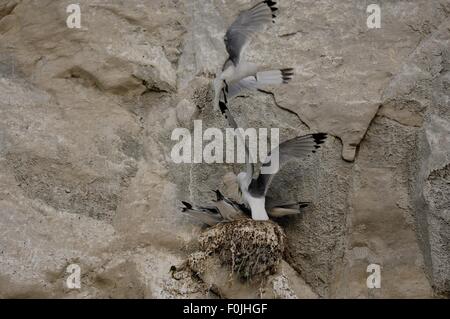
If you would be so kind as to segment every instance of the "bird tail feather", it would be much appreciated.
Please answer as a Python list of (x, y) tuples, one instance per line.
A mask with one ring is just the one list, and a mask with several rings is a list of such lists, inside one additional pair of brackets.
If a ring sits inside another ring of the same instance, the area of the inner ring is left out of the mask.
[(269, 85), (279, 85), (284, 83), (285, 84), (292, 80), (294, 73), (292, 68), (286, 68), (288, 69), (283, 69), (258, 72), (256, 75), (258, 87), (261, 86), (261, 87)]
[(274, 206), (275, 207), (270, 208), (268, 212), (269, 216), (274, 217), (282, 217), (287, 216), (298, 215), (304, 212), (304, 210), (311, 204), (308, 202), (295, 202), (297, 203), (292, 203)]

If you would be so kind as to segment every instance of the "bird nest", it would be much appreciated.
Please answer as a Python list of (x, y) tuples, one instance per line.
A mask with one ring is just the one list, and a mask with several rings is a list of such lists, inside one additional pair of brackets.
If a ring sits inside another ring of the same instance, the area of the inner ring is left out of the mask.
[(208, 270), (208, 258), (218, 258), (222, 266), (226, 266), (230, 269), (232, 274), (236, 274), (242, 279), (246, 280), (260, 276), (267, 276), (275, 273), (282, 258), (285, 247), (285, 235), (280, 226), (270, 221), (266, 222), (254, 221), (250, 219), (244, 219), (232, 222), (221, 223), (207, 230), (200, 236), (199, 241), (201, 251), (193, 254), (189, 258), (187, 262), (190, 268), (196, 272), (201, 274)]

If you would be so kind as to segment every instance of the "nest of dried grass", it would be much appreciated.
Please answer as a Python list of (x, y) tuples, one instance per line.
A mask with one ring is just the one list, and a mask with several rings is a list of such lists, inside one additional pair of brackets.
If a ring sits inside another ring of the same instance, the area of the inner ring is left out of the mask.
[(284, 233), (280, 226), (272, 222), (258, 222), (248, 219), (231, 222), (218, 224), (204, 232), (199, 239), (200, 247), (201, 251), (191, 255), (188, 261), (189, 265), (200, 273), (206, 271), (205, 266), (205, 260), (211, 256), (218, 257), (222, 264), (230, 267), (231, 272), (236, 274), (243, 279), (249, 279), (261, 276), (267, 276), (275, 273), (279, 264), (282, 259), (286, 241)]

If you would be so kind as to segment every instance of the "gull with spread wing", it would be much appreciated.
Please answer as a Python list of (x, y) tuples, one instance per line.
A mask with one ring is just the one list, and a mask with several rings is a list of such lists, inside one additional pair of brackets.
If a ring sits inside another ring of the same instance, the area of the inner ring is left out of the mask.
[(267, 173), (262, 169), (266, 167), (271, 167), (274, 161), (277, 163), (276, 167), (280, 168), (292, 160), (300, 159), (316, 151), (324, 142), (327, 137), (327, 133), (318, 133), (295, 137), (282, 143), (271, 151), (263, 163), (257, 177), (254, 177), (255, 170), (250, 155), (248, 148), (245, 141), (237, 129), (238, 126), (224, 101), (219, 101), (220, 110), (225, 116), (231, 126), (238, 132), (238, 136), (245, 147), (246, 171), (238, 174), (237, 179), (239, 187), (244, 203), (250, 207), (252, 218), (255, 220), (269, 220), (266, 208), (266, 198), (267, 192), (272, 181), (277, 172)]
[(267, 0), (259, 3), (247, 10), (241, 12), (226, 32), (224, 39), (227, 52), (229, 56), (223, 66), (221, 71), (216, 77), (214, 81), (214, 89), (215, 93), (214, 106), (217, 107), (223, 89), (225, 89), (227, 97), (231, 98), (237, 95), (241, 91), (245, 89), (254, 90), (263, 88), (269, 85), (275, 85), (287, 83), (292, 79), (293, 73), (293, 68), (287, 68), (276, 70), (265, 70), (259, 66), (253, 63), (247, 62), (242, 59), (243, 52), (254, 36), (259, 31), (263, 31), (270, 23), (276, 17), (275, 13), (278, 9), (275, 1)]

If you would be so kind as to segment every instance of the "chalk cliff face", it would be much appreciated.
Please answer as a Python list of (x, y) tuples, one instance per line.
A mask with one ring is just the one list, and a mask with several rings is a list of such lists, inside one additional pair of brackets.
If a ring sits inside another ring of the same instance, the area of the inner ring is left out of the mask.
[[(203, 127), (226, 127), (226, 121), (211, 106), (210, 82), (226, 58), (222, 35), (241, 8), (248, 8), (255, 0), (144, 0), (112, 1), (80, 0), (81, 29), (71, 29), (66, 26), (68, 0), (0, 0), (0, 235), (0, 297), (90, 297), (182, 298), (215, 297), (205, 284), (186, 274), (174, 280), (169, 271), (172, 265), (181, 264), (194, 249), (202, 227), (178, 212), (178, 200), (206, 202), (214, 197), (210, 190), (219, 188), (232, 195), (237, 191), (233, 176), (243, 167), (229, 164), (176, 164), (171, 161), (172, 131), (178, 127), (193, 128), (193, 119), (203, 120)], [(381, 29), (368, 29), (365, 1), (280, 0), (277, 22), (265, 32), (257, 36), (248, 51), (247, 58), (270, 67), (294, 67), (296, 76), (290, 84), (261, 93), (247, 92), (233, 101), (230, 107), (242, 127), (280, 128), (280, 140), (311, 132), (325, 131), (331, 135), (321, 152), (306, 161), (289, 163), (276, 177), (270, 191), (277, 199), (310, 201), (315, 205), (301, 217), (279, 221), (287, 236), (287, 252), (279, 273), (270, 280), (267, 296), (300, 298), (327, 297), (426, 297), (450, 295), (450, 89), (450, 0), (381, 1)], [(81, 289), (66, 288), (67, 266), (74, 263), (81, 267)], [(367, 289), (368, 264), (381, 265), (381, 289)]]

